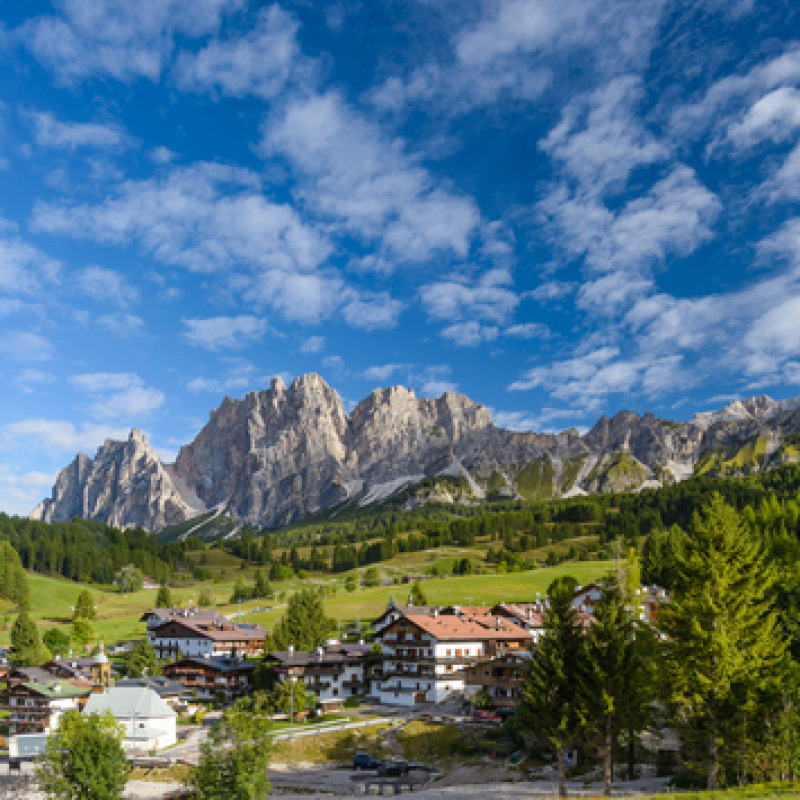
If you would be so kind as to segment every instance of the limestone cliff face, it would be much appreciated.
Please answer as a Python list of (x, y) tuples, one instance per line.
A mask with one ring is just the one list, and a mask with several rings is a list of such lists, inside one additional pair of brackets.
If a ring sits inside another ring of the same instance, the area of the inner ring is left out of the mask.
[(140, 431), (133, 429), (127, 441), (123, 442), (108, 440), (99, 448), (93, 460), (81, 452), (59, 475), (50, 498), (42, 501), (32, 513), (31, 518), (47, 522), (68, 520), (75, 516), (104, 521), (116, 527), (139, 526), (151, 530), (182, 521), (198, 513), (201, 509), (192, 507), (184, 500), (167, 471)]
[[(627, 491), (681, 480), (695, 473), (726, 475), (746, 473), (800, 460), (800, 399), (776, 402), (766, 396), (733, 403), (721, 410), (696, 415), (688, 424), (625, 411), (599, 420), (585, 436), (573, 429), (557, 434), (518, 433), (494, 427), (487, 409), (462, 395), (448, 392), (435, 400), (416, 397), (413, 390), (397, 387), (376, 390), (347, 414), (340, 396), (315, 374), (299, 376), (289, 387), (276, 378), (268, 390), (250, 393), (242, 400), (226, 398), (194, 440), (181, 449), (174, 465), (163, 465), (137, 430), (124, 442), (105, 442), (93, 460), (82, 454), (60, 473), (51, 498), (42, 502), (31, 516), (48, 521), (84, 516), (120, 526), (140, 525), (153, 530), (194, 516), (207, 509), (221, 508), (250, 525), (277, 526), (348, 500), (362, 504), (378, 501), (425, 477), (447, 475), (465, 479), (456, 493), (460, 502), (479, 502), (492, 493), (536, 499), (605, 491)], [(427, 491), (426, 497), (452, 496), (445, 490)]]
[(210, 507), (225, 503), (231, 513), (251, 523), (279, 524), (335, 504), (347, 496), (342, 480), (342, 465), (346, 457), (345, 439), (348, 421), (341, 398), (316, 374), (300, 376), (287, 388), (280, 379), (274, 380), (270, 390), (248, 394), (242, 401), (226, 398), (194, 441), (180, 450), (174, 468), (175, 473)]

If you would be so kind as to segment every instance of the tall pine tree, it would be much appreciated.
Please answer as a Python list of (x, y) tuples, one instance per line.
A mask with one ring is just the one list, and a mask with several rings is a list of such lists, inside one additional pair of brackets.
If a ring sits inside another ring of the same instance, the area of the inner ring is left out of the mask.
[(660, 612), (661, 629), (667, 634), (665, 650), (672, 699), (683, 727), (684, 742), (697, 744), (697, 760), (706, 770), (708, 789), (716, 789), (720, 782), (721, 748), (733, 745), (726, 733), (736, 728), (754, 695), (778, 667), (785, 647), (772, 603), (776, 573), (765, 561), (760, 546), (732, 508), (726, 505), (719, 495), (715, 495), (708, 507), (692, 519), (679, 562), (674, 597)]
[(549, 606), (544, 619), (544, 635), (533, 654), (530, 667), (523, 684), (520, 711), (524, 727), (539, 741), (555, 750), (558, 766), (559, 793), (561, 797), (567, 797), (565, 751), (577, 743), (584, 715), (581, 705), (580, 676), (583, 665), (584, 647), (583, 636), (576, 612), (571, 602), (576, 583), (573, 578), (563, 577), (555, 580), (548, 589)]
[(581, 683), (584, 696), (582, 706), (586, 708), (591, 732), (597, 732), (603, 748), (605, 794), (610, 795), (613, 776), (613, 750), (620, 732), (625, 730), (632, 745), (636, 733), (645, 727), (649, 718), (648, 709), (655, 694), (652, 636), (645, 625), (639, 624), (635, 606), (635, 593), (626, 603), (618, 586), (609, 582), (604, 585), (601, 600), (595, 607), (595, 620), (586, 637), (586, 655)]

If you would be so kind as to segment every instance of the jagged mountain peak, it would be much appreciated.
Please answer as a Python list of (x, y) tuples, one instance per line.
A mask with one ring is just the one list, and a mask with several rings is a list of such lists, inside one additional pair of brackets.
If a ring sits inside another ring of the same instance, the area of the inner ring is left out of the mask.
[[(105, 441), (93, 459), (81, 453), (60, 473), (51, 497), (40, 504), (31, 516), (49, 521), (85, 516), (122, 526), (138, 524), (154, 530), (215, 507), (253, 525), (276, 526), (346, 501), (375, 502), (427, 476), (463, 475), (467, 488), (458, 493), (459, 502), (479, 502), (497, 492), (533, 499), (600, 491), (621, 491), (682, 479), (710, 466), (729, 474), (746, 462), (750, 471), (795, 459), (796, 448), (784, 439), (800, 432), (800, 399), (775, 401), (765, 395), (731, 403), (721, 410), (698, 414), (687, 424), (629, 411), (601, 417), (583, 437), (574, 428), (559, 434), (514, 433), (495, 426), (487, 408), (460, 393), (446, 392), (434, 400), (417, 396), (414, 390), (400, 385), (375, 389), (348, 413), (339, 394), (315, 373), (306, 373), (287, 384), (280, 378), (273, 379), (268, 389), (251, 392), (241, 399), (226, 397), (193, 441), (181, 448), (174, 464), (163, 465), (140, 430), (133, 429), (125, 442)], [(748, 450), (742, 458), (730, 457), (739, 448)], [(766, 435), (763, 445), (755, 446), (755, 437)]]

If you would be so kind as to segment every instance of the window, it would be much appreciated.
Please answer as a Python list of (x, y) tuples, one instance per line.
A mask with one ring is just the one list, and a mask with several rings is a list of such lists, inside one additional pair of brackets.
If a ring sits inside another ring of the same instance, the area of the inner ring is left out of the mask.
[(333, 690), (333, 694), (334, 696), (338, 696), (338, 688), (334, 688)]

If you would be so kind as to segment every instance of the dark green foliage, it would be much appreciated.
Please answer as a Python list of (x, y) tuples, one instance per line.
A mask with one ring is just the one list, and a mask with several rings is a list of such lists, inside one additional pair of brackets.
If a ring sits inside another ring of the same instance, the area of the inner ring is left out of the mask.
[[(24, 569), (52, 576), (60, 576), (82, 582), (112, 583), (116, 573), (127, 564), (132, 563), (144, 573), (161, 582), (169, 579), (173, 570), (183, 559), (184, 553), (192, 548), (190, 541), (161, 546), (151, 534), (140, 528), (120, 531), (103, 523), (75, 518), (71, 522), (47, 523), (0, 514), (0, 564), (4, 563), (2, 543), (8, 543), (18, 555)], [(5, 573), (0, 568), (0, 588)]]
[(27, 610), (23, 607), (16, 619), (10, 634), (11, 644), (10, 661), (15, 666), (39, 666), (47, 661), (50, 655), (40, 641), (38, 631), (35, 624), (28, 614)]
[(420, 583), (419, 579), (413, 583), (411, 591), (411, 599), (413, 604), (417, 606), (425, 606), (429, 603)]
[(168, 585), (162, 584), (158, 590), (155, 604), (157, 608), (173, 608), (173, 600), (171, 592)]
[(145, 675), (152, 676), (159, 674), (159, 668), (156, 653), (149, 641), (145, 639), (135, 642), (131, 650), (125, 657), (125, 665), (127, 673), (129, 677), (139, 678)]
[(773, 603), (777, 570), (766, 563), (762, 548), (735, 511), (716, 494), (707, 509), (693, 518), (687, 534), (672, 600), (660, 613), (660, 625), (668, 637), (665, 648), (671, 698), (682, 726), (684, 741), (698, 763), (706, 769), (709, 789), (714, 789), (726, 777), (720, 774), (720, 768), (737, 737), (737, 727), (752, 707), (756, 694), (777, 672), (785, 648)]
[(97, 618), (95, 603), (92, 595), (89, 591), (84, 589), (78, 595), (73, 611), (72, 619), (74, 621), (80, 618), (89, 621), (95, 621)]
[(18, 555), (7, 542), (1, 542), (0, 547), (0, 597), (15, 603), (21, 607), (30, 608), (30, 597), (26, 570), (22, 566)]
[(631, 738), (647, 725), (651, 716), (651, 704), (656, 695), (655, 640), (648, 626), (640, 623), (633, 607), (625, 601), (619, 587), (609, 582), (604, 585), (602, 598), (595, 608), (595, 623), (586, 634), (584, 663), (581, 677), (582, 707), (586, 709), (587, 733), (602, 747), (604, 763), (605, 794), (610, 796), (612, 775), (612, 754), (620, 733), (624, 732)]
[(110, 713), (83, 715), (75, 711), (69, 711), (63, 715), (58, 728), (48, 739), (43, 757), (38, 764), (36, 771), (40, 789), (55, 800), (117, 800), (122, 797), (127, 778), (127, 765), (121, 742), (122, 732)]
[(134, 564), (128, 564), (120, 570), (117, 581), (120, 591), (124, 593), (133, 593), (142, 589), (143, 581), (143, 576), (141, 571)]
[(29, 595), (27, 576), (17, 553), (7, 541), (1, 541), (0, 546), (0, 597), (21, 605), (28, 603)]
[(544, 635), (535, 650), (523, 685), (520, 712), (523, 725), (536, 741), (556, 752), (558, 763), (559, 789), (561, 796), (566, 796), (565, 750), (579, 742), (582, 723), (586, 716), (580, 684), (585, 649), (584, 640), (575, 609), (570, 605), (576, 583), (574, 579), (565, 577), (555, 580), (548, 589), (549, 607), (544, 620)]
[(292, 644), (297, 651), (310, 651), (324, 643), (332, 627), (332, 622), (325, 616), (320, 593), (312, 589), (306, 589), (291, 596), (286, 612), (276, 624), (272, 635), (271, 650), (285, 650)]
[(53, 656), (63, 656), (67, 654), (70, 648), (70, 636), (59, 628), (50, 628), (44, 634), (42, 638), (43, 643)]
[(272, 746), (270, 736), (271, 722), (265, 714), (242, 710), (238, 707), (225, 713), (219, 725), (211, 728), (208, 739), (202, 744), (199, 765), (190, 775), (189, 784), (192, 791), (191, 797), (197, 800), (262, 800), (271, 788), (267, 776), (267, 769)]

